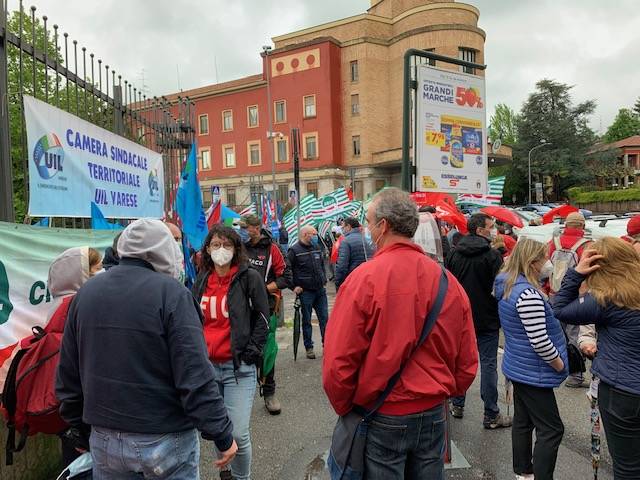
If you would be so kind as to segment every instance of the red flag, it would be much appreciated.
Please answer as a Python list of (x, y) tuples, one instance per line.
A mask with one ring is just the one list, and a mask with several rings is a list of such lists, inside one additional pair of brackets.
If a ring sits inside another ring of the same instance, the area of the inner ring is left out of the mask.
[(436, 211), (436, 217), (448, 223), (455, 225), (459, 232), (466, 234), (468, 233), (466, 217), (459, 211), (455, 205), (450, 205), (447, 201), (442, 201), (435, 205)]
[(451, 195), (446, 193), (430, 192), (414, 192), (410, 194), (411, 196), (418, 206), (422, 206), (429, 205), (434, 207), (439, 204), (445, 204), (456, 209), (455, 203)]
[(210, 206), (206, 213), (207, 225), (210, 230), (213, 225), (221, 223), (221, 203), (222, 202), (218, 201)]

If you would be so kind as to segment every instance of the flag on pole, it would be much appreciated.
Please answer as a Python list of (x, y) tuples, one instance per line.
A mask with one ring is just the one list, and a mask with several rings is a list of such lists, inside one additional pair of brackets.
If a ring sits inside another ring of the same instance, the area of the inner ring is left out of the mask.
[(200, 249), (208, 232), (207, 225), (207, 220), (203, 209), (202, 198), (202, 193), (200, 189), (197, 172), (196, 146), (194, 142), (189, 153), (185, 166), (181, 174), (180, 182), (177, 191), (175, 203), (175, 210), (181, 220), (183, 232), (187, 237), (191, 246), (196, 250)]
[(343, 186), (342, 186), (330, 193), (321, 197), (320, 201), (323, 210), (322, 214), (323, 218), (327, 220), (347, 216), (350, 209), (350, 204), (352, 203), (347, 192)]
[(240, 216), (251, 215), (257, 215), (257, 211), (256, 207), (254, 203), (251, 203), (250, 205), (240, 211), (239, 214)]
[[(321, 203), (316, 198), (313, 194), (308, 194), (300, 200), (299, 208), (300, 208), (300, 226), (315, 225), (322, 217), (313, 212), (322, 212), (323, 210)], [(284, 224), (289, 236), (289, 245), (294, 244), (297, 240), (298, 235), (297, 218), (297, 211), (298, 207), (291, 209), (284, 217)]]
[(207, 223), (207, 226), (210, 231), (213, 225), (221, 223), (221, 201), (218, 199), (216, 202), (212, 203), (208, 210), (206, 211), (205, 215)]
[(91, 202), (91, 228), (95, 230), (120, 230), (124, 228), (123, 226), (117, 223), (112, 223), (108, 222), (99, 208), (94, 202)]
[(505, 176), (489, 178), (488, 183), (488, 194), (486, 195), (462, 194), (458, 195), (456, 202), (458, 204), (462, 203), (482, 206), (501, 205), (505, 181)]

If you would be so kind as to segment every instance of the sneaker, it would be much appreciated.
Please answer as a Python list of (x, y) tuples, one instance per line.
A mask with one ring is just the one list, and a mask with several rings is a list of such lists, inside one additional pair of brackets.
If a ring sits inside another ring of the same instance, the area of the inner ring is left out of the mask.
[(590, 384), (588, 381), (576, 379), (571, 377), (567, 379), (565, 383), (565, 387), (570, 388), (589, 388)]
[(491, 419), (485, 417), (483, 424), (484, 428), (492, 430), (502, 428), (507, 428), (512, 426), (512, 421), (511, 417), (507, 416), (503, 416), (502, 414), (498, 414), (495, 418)]
[(220, 471), (220, 480), (233, 480), (232, 472), (229, 470), (222, 470), (224, 471)]
[(462, 419), (464, 415), (464, 407), (452, 405), (450, 407), (450, 411), (451, 415), (455, 418)]
[(267, 411), (272, 415), (279, 415), (281, 412), (281, 405), (277, 398), (273, 395), (265, 395), (264, 400)]
[(516, 480), (535, 480), (535, 478), (533, 474), (524, 474), (520, 475), (516, 474)]
[(306, 350), (306, 357), (309, 359), (316, 359), (316, 356), (314, 351), (313, 348), (310, 348)]

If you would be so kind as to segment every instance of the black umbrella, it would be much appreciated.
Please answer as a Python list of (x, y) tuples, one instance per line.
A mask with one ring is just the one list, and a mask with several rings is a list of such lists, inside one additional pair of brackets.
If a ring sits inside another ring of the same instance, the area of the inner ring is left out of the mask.
[(297, 294), (294, 304), (294, 309), (293, 332), (293, 343), (294, 361), (297, 360), (297, 355), (300, 338), (301, 330), (301, 315), (300, 311), (301, 307), (300, 298)]

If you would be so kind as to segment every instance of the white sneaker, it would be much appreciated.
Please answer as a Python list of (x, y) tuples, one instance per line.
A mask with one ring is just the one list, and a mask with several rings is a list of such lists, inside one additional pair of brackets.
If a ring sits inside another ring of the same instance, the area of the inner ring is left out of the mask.
[(516, 480), (535, 480), (533, 474), (525, 474), (523, 475), (516, 475)]

